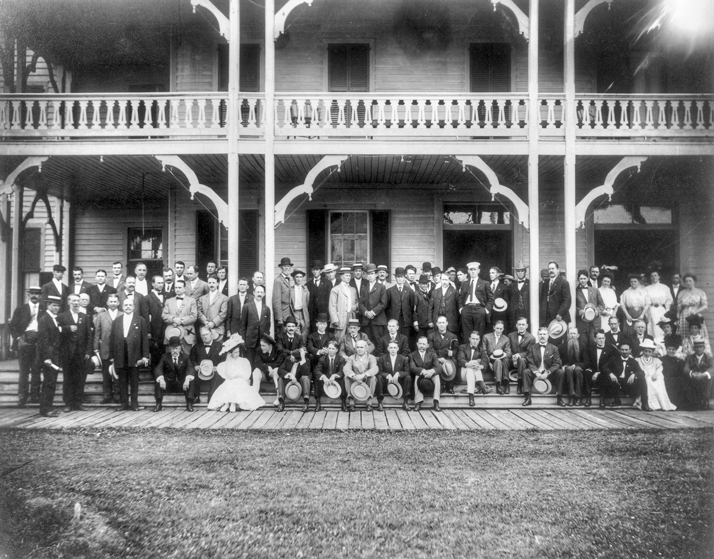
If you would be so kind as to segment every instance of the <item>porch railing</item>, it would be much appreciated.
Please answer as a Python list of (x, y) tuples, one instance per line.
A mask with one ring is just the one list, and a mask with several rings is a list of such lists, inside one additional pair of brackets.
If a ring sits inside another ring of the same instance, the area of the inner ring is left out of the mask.
[[(275, 135), (281, 139), (313, 137), (328, 138), (419, 138), (446, 137), (468, 139), (479, 137), (508, 137), (520, 139), (526, 138), (530, 121), (527, 98), (523, 93), (493, 94), (321, 93), (277, 93), (275, 101)], [(223, 92), (200, 93), (72, 94), (0, 94), (0, 137), (40, 138), (45, 137), (108, 137), (153, 138), (225, 137), (227, 133), (227, 94)], [(576, 98), (576, 134), (580, 137), (709, 137), (714, 135), (714, 102), (709, 95), (682, 95), (676, 94), (632, 95), (578, 94)], [(564, 133), (564, 95), (550, 94), (541, 96), (538, 124), (542, 136), (562, 137)], [(239, 120), (241, 135), (258, 138), (264, 137), (264, 94), (242, 94)]]

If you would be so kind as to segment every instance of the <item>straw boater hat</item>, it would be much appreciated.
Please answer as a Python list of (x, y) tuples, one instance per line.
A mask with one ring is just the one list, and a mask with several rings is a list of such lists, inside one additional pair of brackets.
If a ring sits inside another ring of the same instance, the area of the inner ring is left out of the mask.
[(702, 335), (697, 335), (697, 336), (693, 338), (693, 346), (705, 346), (706, 344), (704, 339)]
[(337, 271), (339, 269), (333, 263), (330, 263), (326, 264), (322, 271), (326, 273), (327, 272)]
[(360, 326), (360, 320), (355, 318), (350, 318), (348, 321), (348, 327), (351, 326)]
[(212, 380), (214, 373), (213, 369), (215, 367), (210, 359), (205, 359), (200, 362), (198, 376), (200, 380)]
[(167, 328), (165, 332), (165, 336), (170, 339), (176, 337), (180, 338), (182, 333), (180, 328), (173, 326), (168, 328)]
[(328, 398), (334, 399), (338, 399), (342, 393), (342, 389), (340, 385), (336, 382), (325, 382), (324, 385), (323, 391)]
[(61, 305), (62, 301), (62, 297), (52, 295), (48, 295), (45, 299), (45, 303), (47, 304), (51, 304), (55, 303)]
[(361, 262), (356, 262), (350, 267), (354, 270), (355, 269), (363, 269), (363, 263)]
[(496, 349), (492, 354), (492, 358), (495, 359), (501, 359), (505, 357), (505, 353), (504, 351), (500, 349)]
[(30, 286), (27, 291), (30, 293), (40, 293), (42, 292), (41, 287), (37, 286)]
[(567, 332), (568, 328), (567, 323), (562, 320), (554, 319), (548, 326), (549, 337), (553, 339), (558, 339), (562, 337)]
[(508, 308), (508, 304), (507, 303), (503, 298), (499, 297), (495, 299), (493, 307), (493, 311), (498, 312), (503, 312)]
[(445, 359), (445, 360), (442, 366), (442, 371), (440, 377), (445, 381), (450, 381), (454, 379), (456, 375), (456, 367), (453, 361), (449, 359)]
[(358, 402), (365, 402), (369, 400), (371, 396), (371, 392), (369, 386), (365, 383), (361, 381), (357, 381), (352, 383), (350, 391), (351, 396)]
[(586, 322), (592, 322), (597, 315), (596, 306), (591, 303), (587, 303), (583, 309), (583, 320)]
[(377, 267), (377, 271), (383, 271), (388, 273), (388, 267), (385, 265), (378, 265)]
[(480, 268), (480, 263), (476, 261), (472, 261), (474, 262), (469, 262), (467, 265), (467, 269), (478, 268)]
[(655, 350), (656, 346), (653, 340), (649, 339), (645, 339), (640, 345), (640, 349), (648, 349)]
[(285, 395), (286, 399), (292, 402), (298, 401), (302, 393), (302, 388), (301, 384), (294, 380), (291, 380), (285, 387)]
[(393, 398), (398, 399), (402, 398), (403, 394), (403, 390), (401, 385), (397, 382), (398, 383), (393, 383), (389, 382), (387, 389), (389, 393)]
[(552, 388), (552, 385), (549, 379), (535, 379), (533, 383), (533, 389), (537, 392), (541, 394), (549, 394)]
[(244, 339), (237, 333), (233, 333), (229, 339), (223, 342), (222, 349), (220, 350), (219, 355), (222, 355), (231, 351), (240, 345), (244, 343)]

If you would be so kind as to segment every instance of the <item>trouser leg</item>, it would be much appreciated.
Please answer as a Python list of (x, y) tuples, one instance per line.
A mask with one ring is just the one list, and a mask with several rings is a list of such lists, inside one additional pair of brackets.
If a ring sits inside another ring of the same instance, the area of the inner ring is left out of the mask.
[(504, 375), (504, 370), (503, 361), (500, 359), (495, 359), (491, 364), (494, 374), (496, 383), (502, 383)]
[(47, 413), (52, 410), (56, 388), (57, 374), (58, 374), (57, 370), (49, 366), (42, 364), (43, 377), (40, 406), (40, 413)]
[(536, 376), (534, 372), (529, 369), (525, 369), (523, 376), (523, 392), (529, 395), (532, 391), (532, 385), (534, 380)]
[[(33, 386), (36, 382), (35, 377), (36, 361), (36, 357), (37, 353), (35, 344), (29, 344), (23, 343), (18, 348), (19, 371), (18, 388), (18, 397), (19, 403), (24, 404), (30, 395), (30, 380), (32, 375)], [(36, 395), (35, 391), (32, 395)]]
[(129, 372), (128, 368), (117, 368), (115, 371), (118, 377), (119, 390), (120, 396), (120, 402), (122, 407), (128, 407), (129, 403)]
[(402, 387), (403, 393), (404, 402), (407, 402), (410, 398), (411, 394), (412, 378), (411, 374), (407, 374), (403, 377), (400, 377), (398, 381)]
[(139, 377), (139, 369), (136, 367), (131, 367), (128, 371), (129, 381), (129, 385), (131, 392), (131, 405), (133, 409), (138, 409), (138, 399)]

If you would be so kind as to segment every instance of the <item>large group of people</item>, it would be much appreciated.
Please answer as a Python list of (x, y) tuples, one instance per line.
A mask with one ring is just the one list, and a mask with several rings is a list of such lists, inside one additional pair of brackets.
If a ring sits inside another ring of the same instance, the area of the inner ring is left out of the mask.
[[(154, 377), (155, 412), (161, 411), (165, 393), (183, 393), (188, 411), (206, 394), (208, 409), (227, 411), (256, 409), (267, 404), (260, 394), (261, 382), (272, 383), (278, 395), (273, 404), (282, 412), (287, 402), (301, 402), (308, 412), (312, 393), (319, 411), (324, 398), (339, 399), (343, 411), (354, 411), (359, 403), (382, 410), (385, 395), (401, 400), (403, 410), (419, 410), (429, 395), (437, 412), (442, 392), (454, 394), (457, 386), (465, 383), (469, 406), (475, 406), (476, 396), (494, 391), (485, 382), (493, 377), (496, 394), (509, 394), (513, 383), (525, 406), (532, 405), (532, 394), (555, 391), (558, 406), (590, 406), (593, 387), (600, 391), (599, 406), (620, 405), (621, 392), (633, 397), (635, 406), (645, 411), (708, 408), (714, 364), (703, 318), (708, 303), (693, 274), (673, 274), (671, 287), (661, 284), (659, 270), (630, 277), (630, 287), (617, 297), (612, 270), (595, 266), (577, 273), (577, 284), (573, 289), (554, 261), (540, 273), (540, 316), (531, 321), (528, 266), (518, 261), (511, 275), (491, 266), (487, 280), (480, 278), (481, 263), (471, 262), (464, 268), (443, 270), (431, 265), (397, 267), (391, 277), (388, 266), (358, 263), (342, 267), (314, 260), (308, 274), (283, 257), (268, 302), (262, 272), (237, 280), (238, 292), (229, 297), (226, 269), (211, 261), (204, 270), (180, 262), (149, 279), (145, 263), (136, 264), (133, 275), (125, 275), (121, 262), (96, 272), (94, 285), (84, 280), (81, 267), (74, 267), (70, 285), (63, 283), (65, 267), (54, 265), (52, 280), (40, 287), (29, 287), (27, 303), (18, 307), (10, 321), (19, 359), (19, 405), (39, 401), (41, 415), (52, 417), (57, 375), (62, 370), (65, 411), (83, 410), (86, 375), (102, 371), (104, 404), (120, 403), (120, 410), (138, 410), (139, 371), (149, 367)], [(575, 317), (569, 316), (574, 297)]]

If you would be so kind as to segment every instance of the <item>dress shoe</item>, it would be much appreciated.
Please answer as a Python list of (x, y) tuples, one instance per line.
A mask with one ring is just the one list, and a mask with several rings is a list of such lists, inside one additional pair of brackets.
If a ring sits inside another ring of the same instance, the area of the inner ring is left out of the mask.
[(201, 402), (200, 396), (197, 396), (194, 401), (194, 404), (200, 404)]
[(525, 399), (522, 404), (522, 406), (531, 406), (532, 404), (532, 400), (529, 394), (527, 392), (526, 395)]
[(510, 394), (510, 383), (507, 381), (505, 381), (504, 384), (504, 394)]
[(283, 412), (284, 410), (284, 401), (281, 399), (279, 399), (277, 410), (279, 412)]
[(163, 407), (161, 402), (158, 402), (152, 410), (154, 412), (158, 412), (162, 411)]
[(484, 395), (489, 394), (493, 391), (492, 390), (491, 388), (484, 385), (483, 392)]
[(471, 407), (475, 407), (475, 403), (474, 396), (473, 394), (469, 394), (468, 401), (468, 405)]
[(522, 387), (519, 383), (517, 386), (517, 395), (521, 395), (522, 393)]
[(139, 411), (139, 406), (137, 405), (132, 405), (131, 407), (131, 411)]
[(109, 404), (113, 403), (113, 399), (111, 398), (103, 398), (101, 402), (99, 402), (103, 405)]
[(302, 412), (305, 413), (309, 411), (309, 400), (305, 400), (304, 403), (304, 405), (302, 409)]
[(21, 401), (19, 402), (18, 403), (18, 407), (21, 408), (25, 408), (26, 406), (26, 401)]
[(503, 395), (503, 391), (501, 386), (502, 385), (498, 384), (496, 386), (496, 393), (499, 395)]
[(643, 405), (642, 407), (642, 411), (647, 412), (651, 412), (653, 411), (652, 408), (647, 405)]
[(411, 411), (411, 408), (407, 402), (405, 401), (402, 406), (402, 408), (403, 410), (408, 412)]
[(618, 397), (614, 399), (613, 405), (617, 406), (621, 406), (622, 404), (621, 399)]
[(583, 404), (586, 407), (590, 407), (592, 405), (591, 400), (590, 398), (586, 398)]
[(76, 405), (73, 409), (76, 411), (88, 411), (88, 408), (87, 408), (80, 404), (81, 405)]
[(436, 400), (435, 399), (433, 408), (435, 412), (440, 412), (441, 410), (441, 408), (438, 400)]
[(557, 405), (561, 407), (565, 407), (566, 405), (562, 397), (563, 396), (558, 396), (557, 399)]
[(321, 404), (320, 400), (317, 400), (316, 403), (315, 408), (315, 412), (318, 412), (322, 410)]
[(63, 408), (63, 412), (65, 413), (69, 413), (69, 412), (73, 411), (71, 407), (69, 406), (67, 406)]
[(567, 405), (571, 407), (574, 405), (574, 397), (571, 396), (570, 398), (569, 396), (569, 400)]
[(452, 395), (455, 394), (455, 391), (453, 387), (452, 387), (447, 390), (447, 393), (452, 394)]
[(40, 415), (43, 417), (59, 417), (60, 415), (58, 411), (52, 410), (53, 411), (44, 412), (40, 412)]
[(347, 406), (345, 402), (343, 401), (341, 405), (341, 411), (343, 412), (347, 412)]
[(382, 402), (379, 402), (377, 408), (378, 411), (383, 412), (384, 410), (384, 408)]
[(366, 409), (367, 412), (372, 412), (373, 410), (373, 408), (371, 404), (367, 404)]
[(195, 411), (193, 406), (192, 403), (187, 403), (186, 407), (186, 411), (189, 412), (193, 412)]
[(603, 409), (607, 406), (606, 405), (604, 398), (601, 397), (599, 404), (599, 408), (602, 409)]
[(421, 407), (421, 403), (416, 403), (414, 407), (414, 411), (420, 411)]
[(350, 404), (348, 408), (349, 412), (354, 412), (356, 411), (355, 406), (354, 404)]

